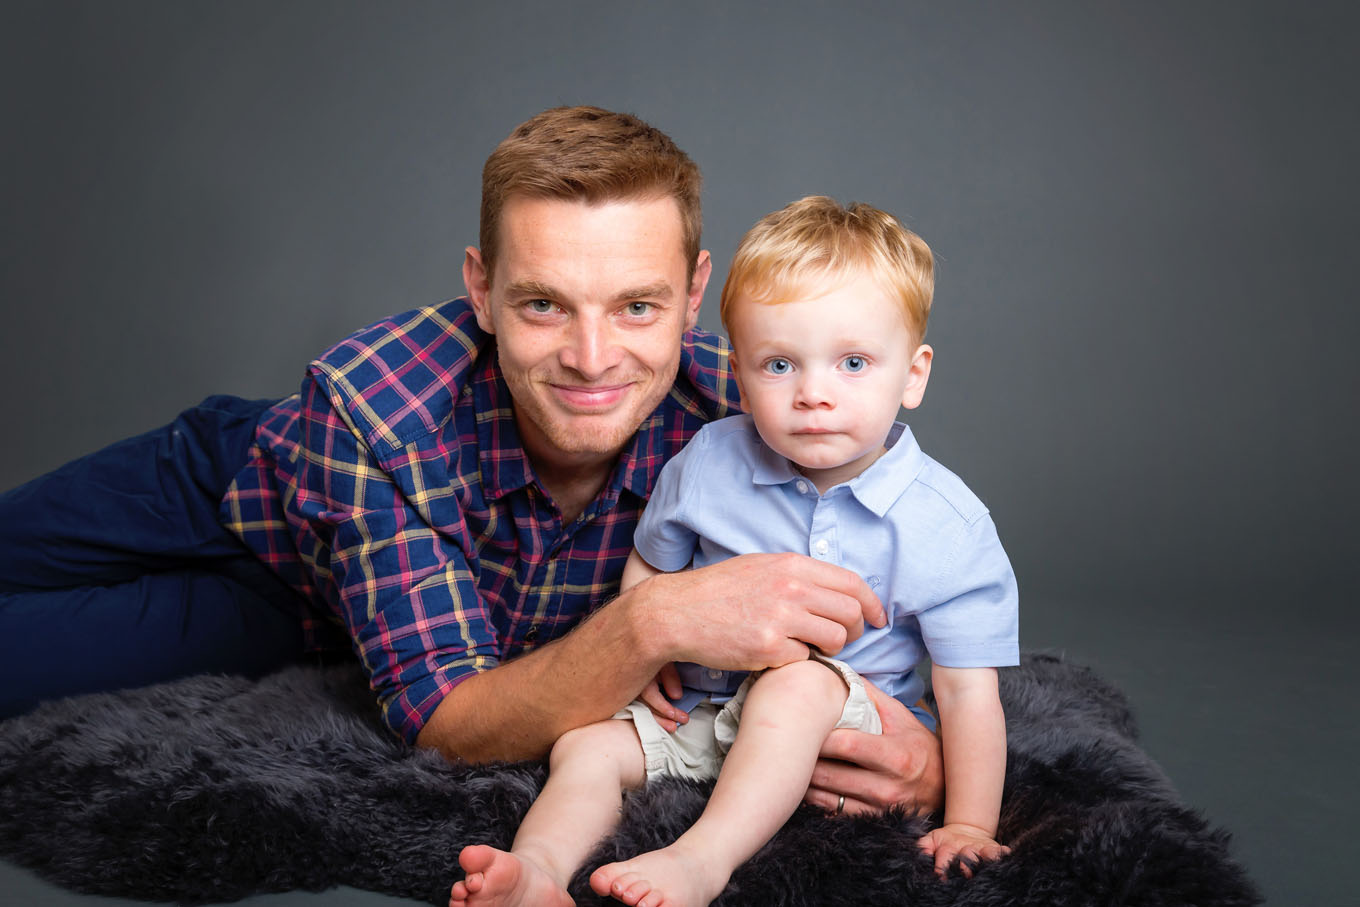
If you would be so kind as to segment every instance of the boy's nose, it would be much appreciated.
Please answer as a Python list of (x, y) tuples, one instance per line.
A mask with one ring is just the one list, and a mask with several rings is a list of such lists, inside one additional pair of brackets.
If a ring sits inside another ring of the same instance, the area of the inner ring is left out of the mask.
[(799, 384), (795, 404), (803, 408), (834, 408), (834, 399), (824, 378), (814, 372), (805, 372), (803, 379)]
[(589, 380), (599, 378), (618, 362), (618, 348), (605, 318), (588, 315), (578, 315), (575, 319), (566, 344), (561, 350), (560, 360), (563, 365)]

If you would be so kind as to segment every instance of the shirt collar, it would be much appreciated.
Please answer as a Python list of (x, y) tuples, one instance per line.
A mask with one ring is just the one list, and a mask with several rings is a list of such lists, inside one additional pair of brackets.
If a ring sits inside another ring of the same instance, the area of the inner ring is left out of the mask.
[(887, 451), (867, 469), (849, 483), (850, 492), (868, 509), (881, 518), (915, 480), (925, 465), (925, 457), (908, 426), (900, 422), (895, 422), (885, 442)]
[(713, 416), (688, 381), (683, 380), (683, 372), (649, 417), (642, 422), (630, 445), (622, 454), (612, 487), (629, 490), (641, 498), (648, 498), (662, 468), (670, 457), (678, 453), (689, 438), (682, 427), (689, 415), (705, 423)]
[(524, 452), (515, 419), (511, 396), (499, 366), (494, 345), (482, 353), (469, 383), (474, 405), (483, 493), (489, 501), (527, 486), (533, 479), (532, 469)]
[[(857, 500), (878, 517), (882, 517), (917, 477), (924, 465), (924, 455), (909, 428), (904, 423), (895, 422), (885, 442), (887, 451), (865, 471), (844, 486)], [(780, 485), (799, 480), (801, 476), (787, 459), (775, 452), (762, 442), (758, 447), (753, 473), (753, 482), (758, 485)]]

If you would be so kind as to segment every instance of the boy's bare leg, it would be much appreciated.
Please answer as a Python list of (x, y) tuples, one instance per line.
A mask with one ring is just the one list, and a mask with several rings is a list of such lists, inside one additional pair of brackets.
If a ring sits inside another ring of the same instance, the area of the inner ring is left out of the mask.
[(838, 721), (848, 692), (842, 677), (823, 664), (809, 659), (765, 672), (752, 686), (743, 709), (738, 733), (705, 811), (696, 823), (670, 847), (599, 868), (589, 879), (594, 891), (640, 907), (702, 907), (721, 894), (733, 870), (765, 844), (796, 809), (806, 791), (822, 742)]
[(552, 749), (549, 779), (522, 822), (509, 852), (479, 844), (465, 847), (458, 857), (466, 877), (452, 886), (449, 907), (531, 907), (573, 904), (565, 888), (594, 845), (618, 824), (622, 789), (638, 787), (645, 778), (644, 759), (637, 733), (630, 721), (608, 720), (564, 734)]

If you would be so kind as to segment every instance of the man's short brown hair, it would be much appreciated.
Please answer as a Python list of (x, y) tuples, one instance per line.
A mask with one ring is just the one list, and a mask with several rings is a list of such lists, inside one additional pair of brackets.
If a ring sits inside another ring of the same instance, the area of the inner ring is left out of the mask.
[(580, 200), (592, 203), (630, 199), (675, 198), (682, 221), (684, 249), (690, 279), (699, 253), (701, 229), (700, 171), (691, 159), (665, 134), (636, 117), (589, 106), (550, 108), (519, 125), (492, 153), (484, 166), (479, 238), (481, 257), (489, 280), (493, 274), (498, 248), (500, 218), (506, 201), (513, 196)]

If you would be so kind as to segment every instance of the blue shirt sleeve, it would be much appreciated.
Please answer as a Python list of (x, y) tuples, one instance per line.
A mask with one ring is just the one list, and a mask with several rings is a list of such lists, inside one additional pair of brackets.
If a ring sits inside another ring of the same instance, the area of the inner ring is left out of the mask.
[(990, 515), (985, 513), (961, 526), (941, 569), (931, 600), (939, 603), (917, 614), (924, 644), (933, 662), (949, 667), (992, 667), (1019, 664), (1018, 621), (1018, 589), (1015, 577)]
[(689, 566), (700, 538), (686, 517), (694, 491), (701, 481), (703, 462), (702, 452), (707, 446), (706, 434), (702, 431), (662, 468), (634, 535), (634, 547), (645, 561), (654, 568), (663, 572), (675, 572)]

